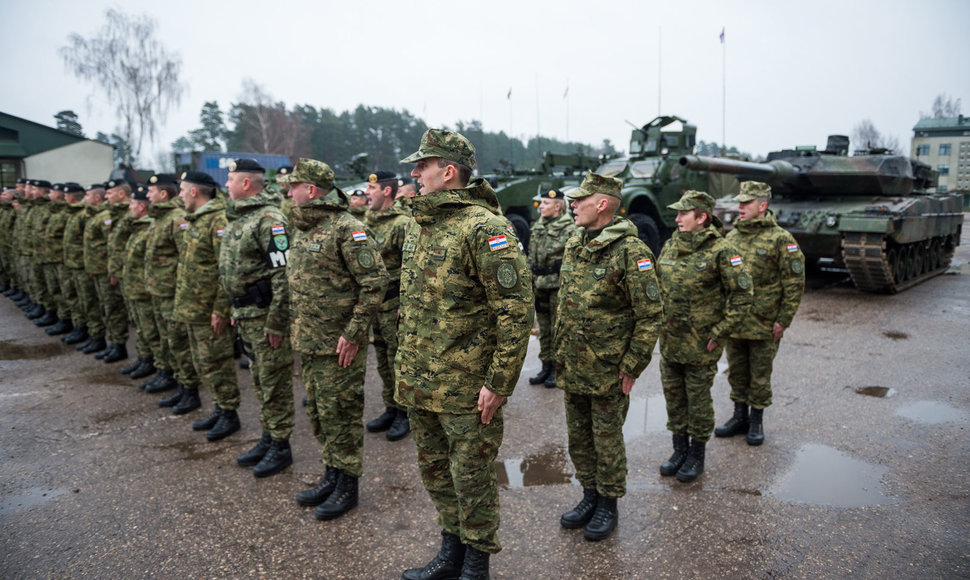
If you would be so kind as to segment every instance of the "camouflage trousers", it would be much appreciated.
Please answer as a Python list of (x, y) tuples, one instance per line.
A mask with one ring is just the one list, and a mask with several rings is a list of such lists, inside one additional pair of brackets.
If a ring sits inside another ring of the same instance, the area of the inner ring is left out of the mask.
[(80, 310), (80, 302), (74, 282), (73, 276), (75, 271), (63, 264), (58, 264), (56, 268), (61, 297), (63, 305), (63, 310), (59, 310), (59, 318), (66, 319), (73, 321), (78, 320), (76, 317)]
[(30, 258), (29, 267), (32, 291), (31, 296), (34, 302), (41, 305), (48, 310), (53, 310), (56, 308), (52, 302), (52, 296), (47, 289), (46, 278), (44, 272), (44, 266)]
[(463, 414), (436, 413), (411, 408), (409, 415), (423, 483), (438, 513), (438, 523), (442, 529), (460, 537), (461, 542), (487, 553), (494, 554), (501, 550), (497, 532), (499, 525), (499, 504), (497, 480), (493, 465), (503, 438), (504, 427), (503, 410), (499, 408), (488, 425), (482, 425), (479, 413)]
[(142, 300), (129, 300), (129, 311), (134, 322), (136, 338), (136, 348), (139, 356), (155, 360), (155, 353), (160, 347), (160, 336), (157, 331), (154, 320), (154, 312), (151, 298)]
[(234, 328), (227, 326), (220, 335), (216, 333), (210, 324), (183, 324), (187, 331), (193, 364), (202, 386), (210, 390), (214, 404), (225, 410), (237, 410), (240, 403), (240, 395), (233, 357), (233, 348), (235, 336)]
[(64, 318), (68, 315), (63, 295), (61, 291), (60, 280), (58, 274), (58, 264), (44, 264), (42, 268), (44, 278), (44, 282), (47, 293), (50, 296), (49, 309), (52, 313), (56, 314), (58, 318)]
[(14, 285), (15, 281), (14, 273), (10, 263), (9, 254), (9, 250), (5, 247), (0, 247), (0, 283), (10, 285)]
[(535, 310), (539, 325), (539, 336), (540, 348), (539, 359), (544, 364), (554, 364), (555, 346), (553, 342), (556, 319), (556, 312), (558, 304), (558, 290), (551, 290), (535, 289)]
[(114, 285), (110, 284), (109, 276), (105, 275), (97, 275), (95, 279), (100, 306), (105, 328), (106, 340), (110, 343), (125, 344), (128, 338), (129, 322), (121, 287), (120, 282)]
[(746, 404), (756, 409), (764, 409), (772, 404), (771, 378), (774, 359), (777, 353), (779, 344), (771, 340), (728, 339), (726, 346), (726, 351), (729, 368), (729, 383), (731, 387), (730, 397), (732, 401)]
[(82, 319), (74, 324), (86, 326), (89, 336), (96, 338), (103, 338), (105, 329), (95, 280), (82, 269), (73, 270), (75, 284), (78, 294), (83, 315)]
[(176, 366), (169, 346), (168, 329), (166, 314), (170, 319), (174, 302), (174, 297), (164, 297), (152, 296), (151, 299), (153, 316), (152, 317), (155, 328), (155, 333), (159, 335), (158, 350), (153, 350), (154, 359), (154, 365), (158, 368), (171, 372), (175, 370)]
[(300, 352), (302, 379), (307, 391), (307, 412), (313, 433), (322, 446), (321, 455), (323, 464), (342, 470), (352, 477), (360, 477), (362, 473), (363, 448), (364, 440), (362, 419), (364, 406), (364, 381), (366, 362), (366, 351), (361, 350), (348, 368), (339, 367), (337, 355), (316, 355)]
[(378, 373), (382, 381), (382, 397), (385, 407), (404, 409), (394, 401), (394, 362), (398, 346), (398, 307), (384, 311), (378, 312), (373, 325), (373, 342), (376, 354)]
[(235, 321), (236, 328), (247, 352), (251, 354), (251, 371), (254, 391), (260, 404), (260, 420), (263, 430), (271, 435), (272, 439), (278, 441), (288, 440), (292, 433), (295, 416), (292, 381), (293, 353), (289, 335), (284, 335), (281, 345), (277, 348), (272, 348), (264, 332), (265, 316), (255, 318), (239, 319)]
[(186, 388), (198, 388), (200, 381), (193, 362), (188, 333), (186, 325), (173, 319), (174, 296), (153, 296), (152, 300), (155, 322), (160, 338), (160, 350), (166, 358), (163, 362), (167, 366), (161, 367), (174, 373), (175, 378)]
[(605, 497), (623, 497), (626, 492), (627, 466), (623, 427), (629, 408), (629, 396), (623, 394), (618, 384), (614, 394), (594, 396), (564, 392), (569, 454), (576, 471), (576, 477), (584, 489), (594, 488)]
[(693, 439), (699, 442), (705, 442), (709, 440), (715, 426), (713, 403), (710, 391), (717, 371), (717, 363), (703, 364), (694, 363), (690, 364), (671, 362), (661, 358), (660, 368), (661, 378), (668, 416), (667, 429), (673, 433), (686, 433)]

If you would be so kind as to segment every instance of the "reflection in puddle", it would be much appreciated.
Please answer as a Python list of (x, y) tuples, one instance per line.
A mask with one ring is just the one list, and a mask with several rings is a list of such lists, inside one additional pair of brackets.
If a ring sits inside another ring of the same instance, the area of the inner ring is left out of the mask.
[(936, 424), (949, 422), (958, 420), (964, 417), (964, 412), (950, 405), (933, 401), (919, 401), (902, 406), (895, 411), (897, 415), (918, 423), (931, 424)]
[(857, 387), (853, 390), (858, 394), (880, 398), (892, 397), (895, 393), (895, 390), (884, 386), (866, 386), (864, 387)]
[(574, 478), (571, 464), (568, 460), (566, 450), (560, 447), (551, 447), (536, 455), (524, 458), (508, 459), (494, 463), (498, 484), (511, 489), (520, 489), (524, 487), (578, 483)]
[(782, 500), (807, 504), (850, 508), (895, 503), (894, 499), (883, 496), (881, 479), (888, 469), (856, 460), (830, 447), (816, 444), (803, 446), (797, 453), (794, 465), (770, 486), (765, 494)]
[(662, 394), (658, 394), (645, 399), (631, 397), (629, 410), (623, 427), (624, 439), (627, 443), (640, 436), (653, 432), (661, 432), (665, 430), (667, 418), (664, 398)]
[(42, 504), (55, 497), (65, 494), (68, 490), (65, 488), (60, 488), (52, 489), (40, 487), (33, 488), (20, 495), (9, 495), (0, 499), (0, 515), (7, 515), (17, 513), (34, 506)]

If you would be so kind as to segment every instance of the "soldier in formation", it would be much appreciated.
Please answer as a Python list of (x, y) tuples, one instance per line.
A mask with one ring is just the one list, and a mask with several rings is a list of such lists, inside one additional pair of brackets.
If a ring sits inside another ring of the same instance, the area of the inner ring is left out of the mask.
[(151, 294), (147, 290), (144, 273), (145, 255), (148, 237), (152, 220), (148, 214), (149, 209), (148, 190), (143, 186), (138, 186), (132, 196), (129, 209), (132, 218), (130, 235), (126, 244), (122, 280), (122, 284), (128, 303), (129, 313), (135, 328), (137, 357), (135, 361), (121, 369), (120, 372), (136, 379), (155, 373), (154, 353), (159, 351), (161, 339), (155, 326)]

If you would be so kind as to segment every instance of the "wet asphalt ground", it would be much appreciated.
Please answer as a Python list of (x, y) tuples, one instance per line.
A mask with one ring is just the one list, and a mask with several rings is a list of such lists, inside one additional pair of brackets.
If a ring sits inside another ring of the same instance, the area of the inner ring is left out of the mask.
[[(775, 361), (774, 404), (765, 413), (766, 444), (750, 448), (741, 437), (711, 440), (705, 474), (691, 485), (660, 477), (658, 467), (671, 453), (656, 358), (636, 384), (625, 432), (630, 470), (628, 495), (621, 499), (619, 527), (610, 539), (595, 544), (558, 525), (558, 518), (582, 497), (568, 460), (561, 392), (527, 384), (538, 368), (538, 341), (533, 339), (517, 389), (505, 408), (505, 438), (496, 467), (501, 484), (502, 552), (492, 558), (492, 578), (970, 578), (970, 248), (958, 249), (951, 272), (894, 296), (860, 294), (837, 275), (815, 276)], [(189, 426), (212, 408), (206, 392), (203, 409), (177, 418), (117, 371), (123, 363), (107, 365), (64, 345), (30, 323), (8, 299), (0, 300), (0, 578), (399, 578), (404, 568), (425, 564), (441, 542), (433, 509), (419, 478), (412, 439), (391, 443), (380, 434), (366, 434), (360, 507), (334, 522), (320, 522), (292, 496), (323, 476), (317, 446), (299, 403), (304, 388), (296, 377), (297, 423), (293, 439), (294, 465), (275, 477), (258, 479), (234, 460), (261, 435), (249, 373), (240, 369), (243, 431), (213, 444)], [(382, 411), (372, 348), (367, 376), (365, 421)], [(726, 375), (720, 372), (713, 388), (719, 425), (731, 414)]]

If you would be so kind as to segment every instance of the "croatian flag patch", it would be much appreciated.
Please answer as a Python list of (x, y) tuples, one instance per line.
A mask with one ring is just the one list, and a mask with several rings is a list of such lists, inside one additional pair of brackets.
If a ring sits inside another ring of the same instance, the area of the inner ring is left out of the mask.
[(283, 225), (274, 225), (271, 229), (272, 235), (276, 236), (277, 235), (281, 235), (285, 234), (285, 229)]
[(354, 241), (363, 241), (367, 239), (366, 233), (363, 231), (356, 231), (358, 232), (353, 232), (352, 235)]
[(103, 221), (105, 226), (109, 226), (112, 224), (112, 220), (111, 219), (107, 219)]
[(642, 259), (637, 261), (638, 271), (644, 271), (652, 269), (652, 261), (648, 258), (646, 259)]
[(787, 247), (787, 251), (791, 253), (798, 251), (798, 247), (797, 244), (788, 244)]
[(218, 228), (216, 231), (218, 237), (222, 237), (224, 234), (224, 229), (222, 228)]
[(741, 257), (736, 255), (730, 258), (730, 262), (732, 266), (740, 266), (742, 263), (742, 259)]
[(188, 225), (188, 222), (181, 222), (179, 226), (181, 230), (183, 230), (187, 229)]
[(506, 248), (508, 247), (508, 243), (507, 239), (505, 235), (501, 235), (499, 236), (493, 237), (488, 240), (490, 251), (494, 251)]

